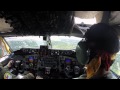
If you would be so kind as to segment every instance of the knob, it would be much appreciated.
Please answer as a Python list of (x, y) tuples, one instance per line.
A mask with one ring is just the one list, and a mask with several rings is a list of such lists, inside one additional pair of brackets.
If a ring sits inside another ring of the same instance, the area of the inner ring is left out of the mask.
[(80, 68), (78, 66), (74, 66), (74, 72), (76, 75), (80, 73)]
[(21, 62), (22, 61), (19, 60), (15, 61), (15, 66), (16, 68), (19, 67), (19, 66)]

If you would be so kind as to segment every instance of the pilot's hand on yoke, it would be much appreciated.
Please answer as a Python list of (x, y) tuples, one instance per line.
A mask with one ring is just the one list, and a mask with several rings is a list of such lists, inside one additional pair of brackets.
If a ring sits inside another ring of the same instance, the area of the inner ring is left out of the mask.
[(10, 60), (6, 66), (9, 68), (11, 68), (13, 63), (13, 60)]
[(42, 77), (38, 76), (36, 76), (36, 79), (44, 79)]

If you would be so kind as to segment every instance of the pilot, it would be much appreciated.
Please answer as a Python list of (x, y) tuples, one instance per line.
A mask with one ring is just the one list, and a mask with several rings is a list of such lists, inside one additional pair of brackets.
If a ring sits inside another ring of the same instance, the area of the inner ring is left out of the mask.
[(3, 67), (1, 63), (0, 64), (0, 79), (34, 79), (35, 78), (33, 74), (29, 72), (23, 75), (21, 74), (15, 75), (11, 73), (10, 68), (11, 68), (13, 64), (13, 60), (10, 60), (7, 65)]
[(101, 23), (97, 23), (99, 24), (96, 24), (90, 27), (90, 29), (88, 29), (84, 36), (84, 39), (78, 43), (78, 45), (76, 49), (76, 56), (80, 64), (85, 65), (86, 70), (86, 74), (81, 75), (79, 78), (80, 79), (117, 79), (112, 73), (110, 70), (110, 66), (112, 65), (115, 60), (116, 55), (119, 50), (119, 39), (117, 34), (114, 29), (115, 28), (113, 28), (109, 25)]
[[(4, 79), (5, 73), (7, 74), (10, 74), (5, 72), (9, 71), (9, 69), (12, 65), (13, 61), (11, 61), (13, 60), (9, 61), (7, 65), (3, 67), (1, 63), (0, 64), (0, 79)], [(7, 75), (9, 76), (11, 75)], [(9, 78), (11, 77), (7, 77)]]

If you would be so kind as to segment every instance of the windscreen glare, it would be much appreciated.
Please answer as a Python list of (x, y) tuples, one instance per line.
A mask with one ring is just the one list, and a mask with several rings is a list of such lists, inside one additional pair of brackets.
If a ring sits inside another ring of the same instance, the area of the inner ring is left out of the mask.
[(52, 36), (50, 37), (52, 45), (52, 49), (56, 49), (65, 50), (71, 50), (76, 49), (76, 47), (78, 43), (82, 38), (71, 36)]
[(43, 36), (38, 37), (40, 36), (24, 36), (22, 37), (5, 37), (5, 39), (8, 44), (13, 51), (20, 50), (18, 49), (25, 48), (40, 48), (40, 45), (45, 45), (45, 41), (43, 41)]

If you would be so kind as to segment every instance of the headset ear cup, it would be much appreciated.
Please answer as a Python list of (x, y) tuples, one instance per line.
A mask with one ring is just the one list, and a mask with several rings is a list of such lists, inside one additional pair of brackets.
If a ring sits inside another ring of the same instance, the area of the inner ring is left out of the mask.
[(87, 51), (88, 50), (85, 42), (80, 41), (77, 46), (76, 49), (76, 57), (79, 63), (83, 65), (87, 64), (89, 60), (89, 55)]

